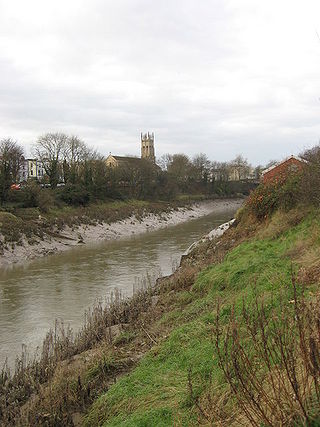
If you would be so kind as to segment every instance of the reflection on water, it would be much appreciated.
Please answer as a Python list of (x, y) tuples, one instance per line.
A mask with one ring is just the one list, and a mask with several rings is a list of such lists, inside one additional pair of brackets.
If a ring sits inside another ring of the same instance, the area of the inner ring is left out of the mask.
[(155, 276), (170, 274), (174, 265), (178, 263), (181, 255), (191, 243), (216, 226), (232, 218), (234, 210), (230, 208), (222, 213), (214, 214), (166, 229), (145, 234), (127, 239), (78, 247), (66, 252), (8, 268), (0, 270), (0, 364), (8, 357), (11, 362), (15, 355), (21, 351), (21, 343), (27, 344), (29, 349), (33, 349), (40, 344), (48, 329), (53, 326), (55, 318), (62, 319), (65, 324), (69, 323), (75, 330), (82, 324), (85, 311), (99, 298), (103, 298), (115, 288), (128, 295), (132, 294), (134, 286), (146, 275)]

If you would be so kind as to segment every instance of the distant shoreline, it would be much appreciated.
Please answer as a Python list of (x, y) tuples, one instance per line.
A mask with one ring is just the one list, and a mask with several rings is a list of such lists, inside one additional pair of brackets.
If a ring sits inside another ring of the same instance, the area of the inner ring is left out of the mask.
[(218, 199), (218, 200), (198, 202), (188, 207), (181, 207), (170, 211), (156, 214), (146, 212), (142, 218), (138, 218), (131, 216), (125, 219), (109, 224), (104, 222), (93, 225), (82, 224), (73, 229), (67, 225), (62, 231), (45, 235), (43, 239), (37, 238), (33, 244), (28, 243), (27, 239), (22, 239), (22, 243), (12, 248), (5, 249), (3, 254), (0, 257), (0, 268), (8, 266), (14, 263), (20, 263), (42, 257), (69, 250), (76, 246), (83, 244), (112, 240), (123, 238), (176, 225), (180, 223), (207, 215), (213, 212), (219, 212), (231, 207), (239, 209), (242, 204), (244, 199)]

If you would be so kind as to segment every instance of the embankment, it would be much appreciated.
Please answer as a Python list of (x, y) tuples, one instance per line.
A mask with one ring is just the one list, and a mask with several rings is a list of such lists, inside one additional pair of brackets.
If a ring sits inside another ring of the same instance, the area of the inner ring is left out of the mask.
[(17, 241), (4, 243), (4, 236), (0, 238), (3, 242), (2, 247), (2, 254), (0, 258), (0, 266), (32, 259), (64, 251), (78, 245), (95, 242), (103, 240), (113, 240), (170, 226), (206, 215), (212, 212), (219, 212), (231, 207), (238, 208), (243, 203), (243, 199), (229, 199), (225, 200), (205, 201), (181, 207), (177, 206), (171, 206), (166, 203), (157, 205), (157, 210), (148, 208), (148, 204), (138, 211), (128, 210), (128, 217), (125, 217), (121, 211), (121, 205), (118, 209), (119, 215), (122, 219), (118, 221), (106, 222), (101, 215), (98, 221), (94, 219), (86, 223), (80, 223), (78, 218), (74, 225), (68, 223), (58, 227), (54, 224), (49, 227), (44, 227), (46, 218), (40, 216), (37, 220), (38, 225), (42, 232), (40, 237), (33, 233), (32, 238), (22, 234)]
[(82, 331), (75, 338), (65, 333), (48, 335), (42, 357), (38, 364), (25, 367), (22, 363), (16, 376), (0, 383), (0, 394), (6, 398), (1, 404), (3, 424), (8, 426), (12, 420), (18, 425), (133, 427), (221, 425), (276, 426), (319, 425), (319, 383), (320, 349), (319, 332), (320, 234), (319, 209), (300, 207), (287, 212), (278, 211), (266, 220), (258, 220), (245, 210), (238, 214), (236, 222), (221, 236), (198, 244), (184, 259), (179, 269), (171, 276), (158, 281), (157, 286), (134, 295), (132, 299), (124, 301), (116, 299), (110, 308), (98, 307), (92, 311)]

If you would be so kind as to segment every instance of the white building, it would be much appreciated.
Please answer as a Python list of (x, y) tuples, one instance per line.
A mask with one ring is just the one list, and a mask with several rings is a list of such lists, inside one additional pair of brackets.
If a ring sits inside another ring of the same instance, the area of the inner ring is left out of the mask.
[(21, 164), (19, 172), (19, 182), (27, 181), (29, 179), (41, 179), (43, 178), (45, 174), (45, 170), (41, 161), (36, 159), (24, 159)]

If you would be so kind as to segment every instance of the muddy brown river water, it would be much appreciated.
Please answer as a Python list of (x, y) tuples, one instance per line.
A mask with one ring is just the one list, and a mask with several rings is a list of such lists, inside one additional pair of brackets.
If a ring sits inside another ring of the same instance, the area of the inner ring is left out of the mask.
[(92, 306), (97, 299), (105, 298), (115, 287), (125, 295), (131, 295), (134, 289), (147, 275), (154, 278), (171, 273), (180, 260), (181, 255), (192, 243), (217, 226), (231, 219), (236, 211), (233, 206), (221, 212), (212, 214), (174, 226), (125, 239), (94, 244), (74, 248), (69, 251), (33, 261), (0, 269), (0, 366), (7, 358), (11, 366), (16, 356), (20, 351), (24, 343), (32, 354), (47, 332), (54, 325), (55, 319), (61, 319), (75, 330), (82, 325), (85, 310)]

